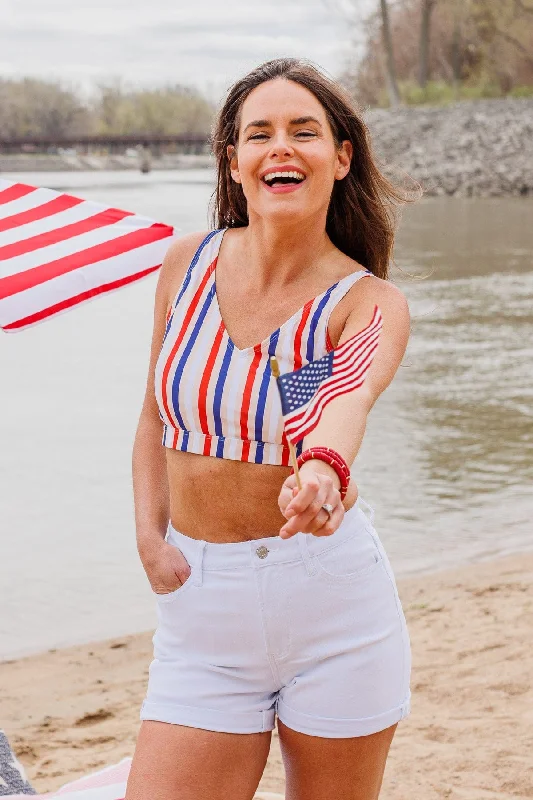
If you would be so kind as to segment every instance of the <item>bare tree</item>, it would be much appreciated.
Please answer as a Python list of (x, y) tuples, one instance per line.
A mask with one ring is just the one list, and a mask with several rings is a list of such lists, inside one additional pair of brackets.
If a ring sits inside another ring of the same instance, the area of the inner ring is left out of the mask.
[(431, 22), (431, 17), (436, 1), (437, 0), (421, 0), (422, 4), (421, 11), (420, 45), (419, 62), (419, 84), (422, 88), (426, 87), (429, 77), (429, 58), (430, 44)]
[(387, 0), (380, 0), (382, 23), (382, 37), (385, 54), (386, 72), (390, 105), (393, 107), (400, 105), (400, 96), (398, 88), (392, 38)]

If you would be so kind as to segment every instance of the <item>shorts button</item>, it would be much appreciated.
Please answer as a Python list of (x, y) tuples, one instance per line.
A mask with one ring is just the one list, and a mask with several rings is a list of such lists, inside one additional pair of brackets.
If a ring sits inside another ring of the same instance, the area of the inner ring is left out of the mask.
[(264, 546), (261, 546), (256, 549), (256, 553), (259, 558), (263, 559), (267, 556), (269, 552), (268, 548)]

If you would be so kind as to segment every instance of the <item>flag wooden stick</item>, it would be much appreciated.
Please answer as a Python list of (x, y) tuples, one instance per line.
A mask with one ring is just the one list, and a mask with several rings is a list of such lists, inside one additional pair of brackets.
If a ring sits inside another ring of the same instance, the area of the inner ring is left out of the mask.
[[(295, 447), (287, 436), (287, 440), (289, 447), (291, 464), (295, 475), (298, 488), (298, 491), (302, 489)], [(280, 376), (279, 366), (275, 356), (271, 356), (270, 361), (272, 373), (276, 379)]]

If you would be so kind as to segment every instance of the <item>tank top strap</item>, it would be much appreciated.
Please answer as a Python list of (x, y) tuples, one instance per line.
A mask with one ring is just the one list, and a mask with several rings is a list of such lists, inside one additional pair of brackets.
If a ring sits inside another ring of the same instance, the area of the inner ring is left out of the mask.
[(323, 328), (319, 336), (319, 341), (325, 342), (326, 353), (334, 348), (329, 337), (328, 329), (330, 316), (336, 306), (352, 287), (359, 279), (374, 274), (365, 269), (363, 269), (346, 276), (335, 285), (330, 292), (320, 320), (321, 327)]
[(369, 271), (370, 270), (362, 269), (346, 276), (337, 283), (330, 296), (328, 304), (328, 311), (332, 311), (333, 309), (359, 279), (374, 274)]
[(218, 255), (223, 233), (223, 229), (218, 229), (209, 232), (204, 238), (198, 247), (190, 263), (181, 285), (176, 294), (167, 314), (167, 326), (181, 300), (185, 304), (192, 294), (194, 294), (202, 282), (206, 277), (206, 272), (212, 267), (213, 263)]

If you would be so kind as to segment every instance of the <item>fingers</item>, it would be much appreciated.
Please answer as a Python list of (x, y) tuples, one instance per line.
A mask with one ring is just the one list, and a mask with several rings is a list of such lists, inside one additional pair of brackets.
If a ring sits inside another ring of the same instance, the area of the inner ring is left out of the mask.
[(341, 524), (345, 514), (345, 509), (340, 501), (334, 509), (329, 517), (323, 509), (321, 513), (328, 517), (322, 526), (313, 531), (313, 536), (328, 536), (335, 532)]
[(285, 516), (285, 512), (287, 507), (293, 498), (294, 496), (294, 491), (297, 490), (297, 485), (295, 475), (290, 475), (284, 482), (278, 497), (278, 505), (282, 514)]
[(191, 569), (187, 561), (180, 550), (171, 545), (172, 549), (171, 562), (175, 576), (179, 579), (182, 584), (191, 576)]
[(157, 594), (166, 594), (177, 590), (187, 581), (191, 574), (191, 568), (182, 553), (175, 546), (168, 544), (162, 554), (162, 557), (148, 575), (153, 591)]
[[(280, 538), (288, 538), (299, 532), (312, 533), (316, 534), (320, 531), (320, 535), (330, 535), (338, 527), (343, 516), (343, 511), (338, 490), (334, 486), (332, 481), (328, 476), (317, 475), (306, 480), (301, 489), (285, 508), (285, 515), (288, 520), (280, 531)], [(326, 503), (332, 504), (334, 510), (331, 517), (321, 506)]]

